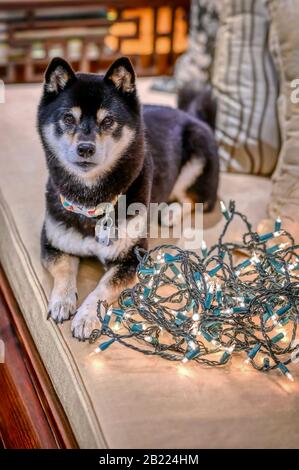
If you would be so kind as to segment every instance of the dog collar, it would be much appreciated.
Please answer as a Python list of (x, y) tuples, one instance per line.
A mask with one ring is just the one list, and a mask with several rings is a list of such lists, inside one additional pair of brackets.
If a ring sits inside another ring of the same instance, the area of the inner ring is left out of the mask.
[(67, 211), (83, 215), (89, 218), (96, 218), (108, 214), (114, 210), (114, 207), (118, 200), (120, 195), (116, 196), (111, 202), (107, 203), (101, 203), (96, 206), (90, 207), (88, 208), (82, 205), (77, 204), (68, 200), (62, 195), (60, 195), (60, 200), (62, 205)]

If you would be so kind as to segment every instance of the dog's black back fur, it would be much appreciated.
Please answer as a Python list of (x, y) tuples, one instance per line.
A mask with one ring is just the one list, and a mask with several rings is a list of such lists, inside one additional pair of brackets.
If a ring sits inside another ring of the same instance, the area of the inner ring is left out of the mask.
[(190, 88), (190, 86), (186, 86), (178, 90), (178, 101), (177, 99), (178, 108), (184, 111), (205, 122), (215, 131), (216, 124), (217, 102), (212, 89), (208, 86), (205, 87), (200, 91)]

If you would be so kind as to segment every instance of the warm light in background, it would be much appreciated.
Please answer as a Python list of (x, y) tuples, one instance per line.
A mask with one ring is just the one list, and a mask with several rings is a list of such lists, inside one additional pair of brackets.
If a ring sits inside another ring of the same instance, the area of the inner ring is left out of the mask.
[[(131, 36), (137, 34), (137, 29), (135, 21), (137, 17), (140, 23), (139, 33), (139, 37), (135, 39), (123, 39), (121, 46), (121, 53), (125, 55), (133, 55), (137, 54), (150, 55), (154, 52), (154, 43), (158, 54), (166, 54), (170, 52), (171, 48), (171, 42), (170, 35), (172, 27), (171, 18), (171, 9), (168, 7), (162, 7), (158, 9), (157, 20), (157, 27), (156, 31), (157, 35), (166, 35), (155, 38), (154, 17), (154, 11), (150, 8), (142, 8), (131, 10), (124, 10), (121, 17), (128, 20), (132, 19), (132, 22), (121, 23), (117, 22), (112, 25), (109, 30), (109, 34), (105, 40), (106, 45), (113, 50), (117, 50), (118, 44), (118, 37)], [(173, 49), (175, 53), (181, 53), (186, 50), (187, 44), (187, 24), (184, 18), (184, 9), (178, 8), (175, 13), (174, 22), (174, 34)]]
[(144, 7), (132, 8), (124, 2), (116, 9), (104, 5), (87, 8), (83, 6), (66, 8), (61, 6), (54, 8), (39, 5), (35, 8), (28, 3), (17, 15), (7, 11), (0, 19), (0, 74), (5, 83), (38, 82), (42, 80), (44, 71), (50, 59), (55, 56), (62, 56), (71, 63), (75, 70), (97, 73), (106, 70), (109, 64), (119, 55), (130, 55), (138, 76), (169, 75), (173, 73), (174, 64), (178, 56), (187, 49), (189, 5), (187, 0), (178, 0), (174, 3), (164, 7), (163, 2), (153, 5), (144, 3)]

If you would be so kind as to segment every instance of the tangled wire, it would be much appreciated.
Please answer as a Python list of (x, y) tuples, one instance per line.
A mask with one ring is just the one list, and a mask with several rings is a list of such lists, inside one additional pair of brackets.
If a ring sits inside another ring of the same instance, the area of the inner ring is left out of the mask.
[[(99, 344), (95, 352), (103, 351), (116, 341), (123, 345), (146, 355), (154, 355), (173, 361), (193, 361), (211, 366), (222, 366), (228, 363), (235, 354), (246, 353), (246, 362), (262, 372), (278, 368), (288, 379), (293, 380), (287, 365), (299, 358), (299, 343), (296, 339), (298, 319), (299, 279), (299, 263), (298, 248), (291, 234), (281, 229), (281, 221), (277, 218), (273, 232), (261, 235), (254, 232), (248, 219), (235, 209), (235, 203), (231, 201), (228, 209), (221, 203), (225, 224), (217, 244), (208, 249), (203, 241), (201, 248), (201, 255), (170, 245), (159, 246), (147, 252), (138, 248), (136, 252), (139, 262), (137, 272), (138, 282), (133, 288), (124, 290), (119, 297), (119, 308), (113, 308), (102, 302), (98, 306), (98, 317), (102, 328), (93, 331), (89, 341), (93, 342), (104, 334), (110, 339)], [(246, 230), (240, 243), (223, 242), (228, 229), (237, 216), (244, 222)], [(274, 243), (277, 238), (283, 239), (284, 243)]]

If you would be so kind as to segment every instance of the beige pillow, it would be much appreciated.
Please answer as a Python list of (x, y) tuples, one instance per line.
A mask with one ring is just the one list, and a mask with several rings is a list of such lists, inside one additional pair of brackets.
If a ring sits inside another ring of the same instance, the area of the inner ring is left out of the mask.
[[(299, 217), (299, 119), (298, 85), (294, 81), (299, 79), (299, 2), (294, 0), (269, 0), (267, 3), (272, 22), (271, 49), (272, 53), (276, 60), (280, 82), (279, 110), (282, 135), (282, 146), (277, 167), (273, 177), (272, 193), (269, 208), (270, 215), (274, 218), (278, 215), (283, 215), (298, 221)], [(297, 85), (297, 90), (292, 87)]]

